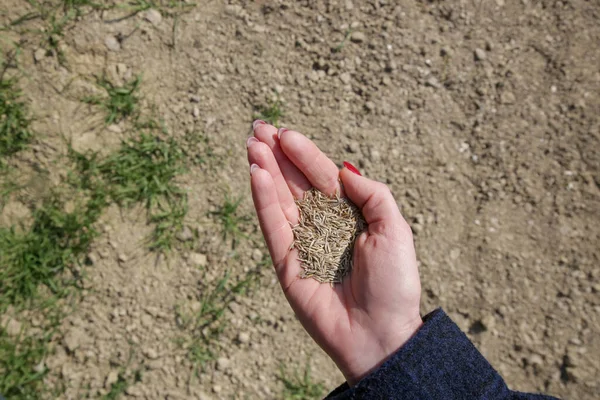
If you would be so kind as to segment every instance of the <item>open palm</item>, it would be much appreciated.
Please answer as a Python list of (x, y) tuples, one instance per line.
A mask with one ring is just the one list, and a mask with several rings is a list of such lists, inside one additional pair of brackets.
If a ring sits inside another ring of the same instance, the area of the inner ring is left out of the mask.
[[(381, 364), (413, 335), (422, 324), (419, 311), (420, 284), (411, 230), (401, 215), (391, 193), (385, 185), (360, 176), (346, 168), (340, 169), (307, 138), (298, 132), (282, 129), (278, 132), (276, 127), (257, 120), (254, 125), (254, 136), (247, 139), (248, 159), (251, 165), (251, 185), (254, 202), (261, 228), (269, 249), (278, 278), (286, 297), (305, 329), (336, 363), (350, 384), (355, 383)], [(295, 225), (298, 220), (298, 210), (293, 199), (303, 197), (304, 192), (314, 187), (330, 195), (342, 190), (340, 180), (343, 184), (343, 191), (361, 210), (369, 226), (368, 231), (360, 235), (355, 243), (353, 271), (338, 285), (321, 284), (314, 280), (300, 278), (301, 267), (296, 249), (289, 250), (294, 240), (290, 224)]]

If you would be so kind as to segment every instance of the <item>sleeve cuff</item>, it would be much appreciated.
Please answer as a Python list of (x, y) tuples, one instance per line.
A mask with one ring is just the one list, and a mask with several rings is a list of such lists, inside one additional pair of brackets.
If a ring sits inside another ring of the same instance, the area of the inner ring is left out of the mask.
[(351, 388), (345, 383), (329, 394), (328, 399), (364, 398), (373, 399), (383, 398), (422, 399), (462, 399), (505, 398), (511, 395), (503, 380), (479, 352), (466, 336), (441, 309), (437, 309), (423, 318), (424, 324), (418, 332), (400, 349), (380, 367)]

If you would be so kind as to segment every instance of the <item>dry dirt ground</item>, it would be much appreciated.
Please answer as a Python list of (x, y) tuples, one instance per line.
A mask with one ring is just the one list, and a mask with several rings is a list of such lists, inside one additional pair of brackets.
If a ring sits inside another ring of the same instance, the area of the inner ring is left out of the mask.
[[(577, 399), (600, 398), (600, 3), (586, 0), (310, 1), (206, 1), (185, 7), (158, 7), (163, 15), (145, 11), (128, 16), (127, 8), (85, 11), (56, 36), (57, 48), (48, 50), (39, 34), (41, 19), (27, 20), (2, 32), (5, 53), (19, 43), (19, 83), (33, 116), (36, 139), (19, 157), (45, 170), (51, 180), (61, 176), (60, 155), (66, 154), (65, 137), (78, 150), (110, 151), (128, 134), (127, 120), (106, 126), (103, 111), (80, 100), (99, 91), (95, 77), (104, 76), (118, 86), (141, 74), (141, 107), (154, 110), (163, 120), (169, 134), (180, 140), (189, 132), (201, 132), (207, 163), (192, 164), (180, 182), (188, 192), (189, 208), (182, 240), (190, 243), (164, 256), (148, 250), (142, 241), (149, 231), (142, 208), (109, 207), (97, 224), (102, 233), (94, 242), (84, 270), (84, 289), (53, 337), (52, 350), (45, 359), (47, 388), (60, 388), (60, 399), (101, 398), (121, 379), (128, 382), (121, 398), (170, 399), (282, 398), (284, 389), (279, 367), (302, 371), (309, 362), (313, 380), (330, 390), (342, 382), (341, 374), (298, 324), (265, 260), (267, 254), (252, 210), (245, 147), (254, 112), (278, 98), (284, 114), (279, 123), (307, 134), (336, 162), (351, 161), (368, 177), (388, 183), (415, 234), (423, 288), (422, 313), (442, 306), (514, 389)], [(226, 272), (238, 276), (258, 269), (258, 284), (235, 295), (224, 312), (222, 328), (203, 367), (189, 358), (190, 332), (182, 320), (202, 308), (202, 298)], [(233, 247), (216, 215), (226, 198), (242, 199), (236, 214), (240, 231)], [(26, 1), (2, 0), (2, 26), (35, 9)], [(14, 200), (4, 208), (2, 224), (17, 223), (22, 207)]]

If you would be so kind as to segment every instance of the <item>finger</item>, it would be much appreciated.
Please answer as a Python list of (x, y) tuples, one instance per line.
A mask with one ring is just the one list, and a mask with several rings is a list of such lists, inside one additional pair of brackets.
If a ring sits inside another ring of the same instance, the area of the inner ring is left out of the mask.
[(387, 235), (391, 234), (405, 236), (410, 233), (410, 229), (402, 217), (395, 200), (391, 192), (385, 184), (371, 180), (351, 171), (345, 166), (340, 172), (340, 177), (343, 184), (345, 193), (356, 206), (360, 208), (363, 215), (366, 221), (369, 225), (369, 233), (379, 233)]
[(298, 210), (291, 192), (282, 174), (278, 164), (271, 150), (266, 144), (261, 142), (256, 137), (250, 137), (247, 141), (248, 160), (250, 164), (256, 164), (262, 169), (266, 170), (271, 176), (274, 182), (278, 197), (280, 206), (284, 213), (288, 221), (295, 225), (298, 221)]
[(340, 186), (338, 181), (339, 175), (339, 169), (311, 140), (298, 132), (281, 128), (279, 131), (279, 142), (283, 151), (289, 159), (306, 177), (314, 187), (327, 194), (332, 195), (340, 191)]
[(311, 188), (310, 182), (298, 168), (292, 163), (281, 149), (277, 135), (277, 128), (272, 125), (267, 124), (262, 121), (258, 120), (253, 123), (254, 129), (254, 136), (260, 141), (266, 144), (270, 147), (273, 154), (279, 166), (281, 172), (292, 194), (296, 198), (302, 198), (305, 191)]
[(297, 250), (290, 252), (290, 248), (293, 242), (293, 233), (291, 227), (280, 206), (277, 191), (273, 179), (267, 170), (261, 168), (254, 163), (251, 167), (251, 186), (253, 199), (260, 226), (282, 287), (286, 290), (293, 284), (294, 280), (299, 279), (299, 275), (301, 267), (297, 258)]

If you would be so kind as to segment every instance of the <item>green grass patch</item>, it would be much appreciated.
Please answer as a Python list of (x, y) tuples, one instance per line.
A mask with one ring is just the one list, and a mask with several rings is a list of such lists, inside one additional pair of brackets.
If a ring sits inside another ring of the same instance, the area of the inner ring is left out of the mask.
[(320, 399), (323, 397), (325, 389), (322, 383), (318, 383), (314, 382), (311, 373), (309, 362), (307, 361), (306, 365), (302, 374), (300, 374), (296, 368), (292, 374), (287, 373), (283, 366), (280, 366), (280, 374), (278, 378), (284, 385), (283, 399), (288, 400), (305, 400)]
[(279, 128), (280, 119), (284, 116), (283, 104), (277, 95), (275, 100), (271, 100), (265, 105), (259, 106), (256, 113), (253, 114), (253, 120), (259, 119), (271, 124)]
[(47, 372), (46, 368), (40, 365), (48, 353), (48, 343), (53, 332), (42, 337), (28, 336), (11, 337), (0, 329), (0, 393), (7, 399), (38, 399), (43, 389), (43, 379)]
[(26, 148), (33, 136), (30, 125), (31, 121), (26, 104), (21, 99), (22, 95), (20, 90), (17, 87), (17, 81), (14, 79), (6, 79), (2, 72), (0, 83), (0, 167), (6, 158)]
[(237, 295), (247, 294), (251, 290), (256, 287), (265, 263), (259, 262), (255, 268), (236, 278), (232, 278), (230, 273), (226, 272), (216, 283), (204, 284), (200, 291), (200, 309), (194, 313), (184, 311), (180, 307), (176, 311), (176, 321), (179, 328), (187, 333), (178, 339), (177, 344), (186, 351), (187, 357), (195, 367), (197, 371), (203, 369), (206, 363), (218, 357), (219, 339), (222, 332), (226, 329), (227, 325), (223, 317), (228, 307)]
[(82, 179), (79, 185), (101, 196), (104, 195), (121, 206), (130, 207), (137, 203), (142, 203), (146, 208), (149, 222), (155, 224), (155, 229), (150, 241), (150, 249), (164, 251), (171, 248), (176, 238), (176, 234), (183, 228), (183, 221), (187, 211), (187, 194), (176, 183), (176, 178), (185, 171), (183, 153), (175, 139), (163, 140), (156, 136), (143, 133), (137, 138), (124, 141), (119, 150), (103, 159), (99, 158), (98, 154), (80, 154), (71, 149), (71, 155), (77, 164), (77, 169)]
[(138, 90), (141, 83), (141, 77), (137, 76), (131, 81), (121, 86), (116, 86), (104, 78), (98, 79), (97, 84), (106, 91), (106, 96), (100, 97), (95, 96), (83, 98), (83, 101), (88, 104), (97, 105), (106, 111), (105, 123), (109, 125), (113, 123), (117, 123), (123, 119), (135, 115), (138, 111), (137, 107), (139, 102)]
[(244, 198), (241, 196), (236, 199), (233, 199), (226, 193), (223, 204), (219, 208), (219, 209), (211, 213), (221, 223), (224, 241), (231, 237), (232, 243), (232, 247), (235, 247), (239, 238), (243, 238), (247, 237), (241, 229), (244, 224), (250, 221), (250, 217), (246, 215), (240, 215), (238, 208)]
[(93, 226), (106, 205), (103, 198), (92, 198), (73, 206), (73, 210), (66, 210), (67, 206), (58, 193), (53, 193), (41, 206), (33, 211), (33, 224), (22, 233), (13, 228), (0, 227), (0, 298), (0, 309), (9, 304), (23, 304), (36, 297), (40, 285), (44, 285), (54, 294), (63, 294), (68, 283), (63, 275), (64, 271), (81, 262), (88, 251), (91, 243), (97, 233)]

